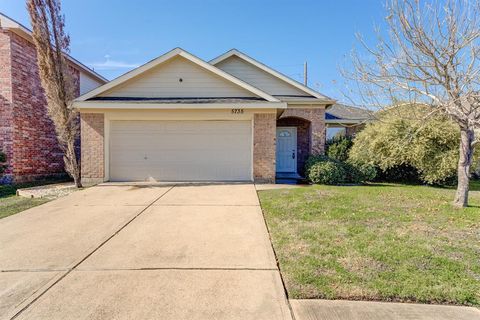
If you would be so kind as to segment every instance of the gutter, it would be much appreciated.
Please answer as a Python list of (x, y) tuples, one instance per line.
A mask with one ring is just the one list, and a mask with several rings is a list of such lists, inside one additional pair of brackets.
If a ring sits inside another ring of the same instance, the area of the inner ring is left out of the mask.
[(114, 101), (110, 102), (100, 101), (73, 101), (72, 107), (78, 109), (100, 109), (117, 110), (134, 109), (138, 110), (142, 109), (151, 110), (164, 110), (187, 109), (201, 110), (202, 109), (287, 109), (287, 104), (283, 102), (249, 103), (173, 103), (156, 103), (134, 102), (124, 102)]

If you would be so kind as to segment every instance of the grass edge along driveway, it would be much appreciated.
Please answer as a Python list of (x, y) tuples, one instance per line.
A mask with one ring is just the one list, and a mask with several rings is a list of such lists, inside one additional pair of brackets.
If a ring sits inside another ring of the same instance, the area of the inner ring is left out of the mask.
[(0, 185), (0, 219), (4, 218), (23, 211), (50, 201), (49, 199), (41, 198), (40, 199), (21, 197), (16, 195), (17, 189), (27, 187), (34, 186), (40, 184), (26, 184), (24, 185)]
[(302, 188), (259, 191), (259, 197), (290, 298), (305, 299), (313, 298), (392, 301), (471, 305), (480, 306), (480, 191), (471, 192), (471, 207), (464, 209), (453, 209), (451, 203), (455, 190), (429, 187), (392, 184), (373, 184), (364, 186), (311, 186)]

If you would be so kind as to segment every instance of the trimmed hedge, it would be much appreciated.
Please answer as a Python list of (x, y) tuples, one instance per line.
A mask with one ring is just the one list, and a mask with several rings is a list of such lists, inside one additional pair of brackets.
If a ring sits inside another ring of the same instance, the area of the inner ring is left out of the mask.
[(375, 167), (366, 165), (362, 166), (358, 166), (352, 163), (339, 161), (322, 155), (317, 156), (310, 156), (307, 161), (305, 170), (307, 178), (310, 182), (317, 184), (326, 184), (330, 185), (335, 184), (352, 183), (356, 184), (373, 180), (376, 175)]

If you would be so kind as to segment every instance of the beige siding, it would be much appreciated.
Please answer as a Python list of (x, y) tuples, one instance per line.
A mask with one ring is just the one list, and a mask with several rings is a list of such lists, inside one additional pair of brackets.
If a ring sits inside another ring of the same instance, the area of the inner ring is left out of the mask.
[(130, 80), (125, 83), (102, 94), (99, 96), (122, 97), (250, 97), (254, 96), (252, 93), (210, 72), (182, 57), (176, 57)]
[(283, 81), (247, 62), (235, 56), (231, 56), (215, 65), (215, 66), (228, 73), (272, 95), (308, 95), (307, 93)]
[(80, 72), (80, 95), (82, 95), (102, 85), (104, 83), (102, 83), (90, 76), (83, 72)]

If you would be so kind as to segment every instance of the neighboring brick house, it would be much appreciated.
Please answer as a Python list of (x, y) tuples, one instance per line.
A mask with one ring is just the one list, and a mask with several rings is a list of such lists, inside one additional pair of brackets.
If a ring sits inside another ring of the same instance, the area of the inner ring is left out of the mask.
[[(36, 51), (31, 36), (31, 32), (25, 27), (0, 13), (0, 149), (7, 155), (7, 169), (0, 181), (0, 183), (22, 182), (64, 175), (63, 156), (57, 142), (54, 127), (47, 114), (46, 99), (40, 82), (36, 60)], [(70, 62), (76, 79), (77, 95), (85, 93), (105, 83), (105, 79), (69, 56)]]
[(323, 154), (325, 142), (325, 112), (335, 101), (283, 75), (236, 50), (232, 50), (209, 62), (205, 61), (179, 48), (177, 48), (76, 99), (74, 105), (81, 113), (82, 178), (86, 183), (108, 181), (241, 181), (274, 182), (277, 177), (295, 177), (302, 172), (306, 158), (311, 154)]

